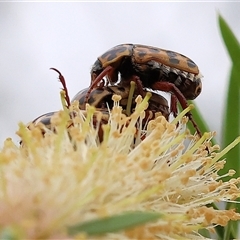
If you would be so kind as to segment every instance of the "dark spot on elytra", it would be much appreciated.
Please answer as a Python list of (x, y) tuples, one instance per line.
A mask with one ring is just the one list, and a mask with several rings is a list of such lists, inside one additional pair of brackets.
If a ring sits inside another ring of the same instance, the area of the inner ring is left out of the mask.
[(94, 103), (95, 99), (95, 97), (94, 99), (91, 95), (88, 100), (88, 102), (90, 105)]
[(43, 122), (41, 123), (45, 124), (44, 121), (46, 121), (47, 118), (49, 121), (49, 123), (52, 116), (53, 116), (55, 112), (50, 112), (45, 114), (44, 114), (38, 117), (32, 121), (34, 123), (39, 122)]
[(45, 125), (50, 125), (51, 121), (51, 117), (47, 117), (43, 119), (41, 121), (39, 121)]
[(191, 59), (187, 59), (187, 65), (191, 68), (195, 68), (196, 66), (196, 65)]
[(180, 63), (180, 61), (176, 58), (169, 58), (169, 62), (176, 65)]
[(178, 54), (176, 52), (170, 51), (167, 50), (166, 52), (169, 57), (170, 58), (174, 58), (178, 56)]
[(149, 51), (152, 53), (156, 54), (157, 53), (161, 52), (161, 49), (156, 48), (152, 47), (149, 47), (148, 50)]
[(106, 57), (107, 61), (110, 61), (116, 58), (117, 58), (118, 55), (123, 52), (127, 50), (128, 48), (125, 46), (120, 46), (115, 48), (114, 48), (108, 51), (101, 56), (101, 58), (105, 59)]
[(140, 47), (141, 50), (137, 50), (139, 51), (137, 53), (140, 58), (143, 58), (145, 56), (151, 54), (149, 55), (159, 53), (161, 50), (157, 48), (151, 47), (146, 46), (146, 50), (142, 50), (142, 49), (142, 47)]
[(147, 53), (143, 51), (139, 52), (138, 51), (138, 55), (141, 59), (142, 58), (147, 55)]
[[(101, 95), (102, 91), (102, 89), (95, 89), (90, 93), (89, 97), (88, 102), (90, 105), (94, 103), (96, 98), (97, 98), (97, 95)], [(84, 95), (84, 100), (85, 98), (85, 93)]]
[(178, 58), (177, 59), (178, 55), (176, 52), (170, 51), (167, 50), (166, 52), (169, 57), (169, 62), (172, 64), (176, 65), (180, 63), (179, 59)]
[(84, 95), (79, 99), (79, 103), (80, 105), (84, 104), (85, 100), (85, 95)]

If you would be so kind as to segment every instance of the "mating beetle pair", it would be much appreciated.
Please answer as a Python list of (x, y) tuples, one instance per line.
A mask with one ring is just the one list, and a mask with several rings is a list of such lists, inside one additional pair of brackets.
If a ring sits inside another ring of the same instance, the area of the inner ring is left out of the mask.
[[(139, 94), (138, 90), (135, 88), (133, 92), (133, 96), (129, 98), (130, 94), (130, 84), (125, 85), (121, 84), (117, 84), (112, 86), (104, 86), (100, 88), (96, 88), (92, 90), (89, 96), (88, 104), (95, 107), (97, 111), (99, 111), (103, 113), (100, 124), (106, 124), (109, 119), (109, 109), (112, 109), (114, 103), (112, 99), (113, 95), (117, 95), (121, 96), (119, 104), (122, 107), (123, 111), (126, 115), (130, 115), (133, 112), (136, 105), (135, 99)], [(151, 92), (151, 96), (148, 103), (148, 108), (145, 112), (145, 116), (142, 122), (144, 127), (150, 119), (154, 119), (157, 113), (160, 113), (168, 120), (170, 113), (168, 103), (166, 99), (162, 96), (156, 93)], [(59, 78), (64, 90), (66, 94), (65, 100), (68, 108), (72, 102), (77, 101), (79, 102), (79, 108), (84, 111), (86, 108), (85, 100), (88, 88), (82, 90), (77, 93), (70, 102), (64, 78), (58, 70), (52, 69), (59, 73)], [(55, 130), (51, 123), (52, 117), (57, 112), (50, 112), (39, 117), (32, 121), (29, 126), (29, 128), (31, 124), (36, 125), (39, 123), (44, 124), (45, 128), (41, 128), (42, 133), (44, 136), (46, 128), (54, 132)], [(102, 128), (99, 128), (98, 135), (100, 143), (103, 138), (103, 133)], [(96, 125), (98, 124), (94, 114), (93, 119), (93, 124)], [(148, 91), (144, 90), (145, 95)], [(128, 106), (130, 107), (128, 111)], [(70, 123), (69, 127), (72, 125)]]
[[(188, 105), (187, 100), (194, 100), (201, 92), (202, 88), (201, 77), (202, 77), (196, 64), (189, 58), (179, 53), (154, 47), (137, 44), (122, 44), (112, 48), (100, 56), (93, 65), (91, 72), (91, 83), (88, 91), (86, 95), (85, 102), (88, 102), (89, 96), (92, 90), (98, 86), (111, 85), (117, 82), (126, 82), (135, 81), (138, 87), (140, 94), (144, 96), (143, 89), (148, 88), (172, 93), (171, 94), (171, 105), (170, 110), (175, 117), (177, 114), (177, 99), (184, 110)], [(190, 113), (188, 113), (189, 118), (199, 135), (201, 135), (200, 131), (197, 126)], [(119, 74), (121, 75), (121, 79), (119, 81)], [(104, 76), (108, 79), (103, 80)]]
[[(122, 97), (121, 105), (126, 106), (124, 102), (128, 95), (131, 81), (135, 82), (137, 86), (137, 92), (144, 97), (148, 89), (164, 91), (171, 93), (171, 101), (170, 112), (168, 107), (167, 100), (160, 95), (154, 93), (150, 100), (148, 110), (153, 111), (159, 111), (168, 119), (171, 111), (175, 117), (177, 114), (177, 99), (184, 110), (188, 105), (187, 100), (195, 99), (200, 93), (202, 88), (201, 79), (201, 75), (197, 66), (191, 59), (179, 53), (150, 46), (135, 44), (122, 44), (112, 48), (100, 56), (94, 64), (91, 70), (91, 82), (89, 88), (80, 91), (72, 100), (79, 100), (81, 110), (85, 108), (85, 104), (88, 103), (104, 111), (106, 110), (106, 104), (111, 107), (111, 96), (116, 93)], [(52, 113), (48, 114), (34, 120), (34, 123), (41, 122), (45, 124), (50, 123), (50, 117)], [(201, 135), (200, 131), (192, 118), (190, 112), (188, 115), (194, 126), (198, 134)], [(53, 69), (59, 73), (60, 80), (63, 84), (65, 90), (67, 91), (64, 79), (59, 70)], [(135, 109), (133, 101), (131, 110)], [(67, 101), (70, 104), (69, 96)]]

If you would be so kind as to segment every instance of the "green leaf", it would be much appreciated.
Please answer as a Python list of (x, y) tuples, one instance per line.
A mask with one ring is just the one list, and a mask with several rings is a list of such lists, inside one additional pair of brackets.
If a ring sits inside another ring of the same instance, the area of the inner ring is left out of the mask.
[(162, 217), (162, 214), (149, 212), (130, 212), (119, 215), (115, 215), (113, 216), (100, 219), (94, 220), (68, 227), (68, 231), (69, 235), (74, 235), (80, 232), (84, 232), (88, 234), (89, 235), (98, 235), (107, 233), (112, 232), (114, 232), (137, 226), (148, 222), (157, 220), (158, 218)]
[[(226, 102), (223, 121), (222, 142), (223, 147), (225, 147), (231, 143), (234, 139), (240, 135), (240, 45), (237, 39), (232, 31), (224, 19), (219, 15), (219, 25), (224, 43), (225, 43), (227, 50), (232, 61), (232, 65), (227, 93)], [(238, 145), (230, 151), (225, 155), (226, 159), (226, 163), (223, 170), (219, 172), (220, 175), (226, 172), (230, 169), (234, 169), (237, 173), (234, 177), (240, 177), (240, 145)], [(237, 222), (230, 221), (224, 229), (223, 239), (232, 239), (238, 237), (238, 227), (239, 223)], [(226, 209), (235, 208), (238, 206), (234, 203), (229, 203), (226, 205)], [(226, 180), (230, 180), (227, 177)]]
[(239, 67), (240, 67), (240, 57), (239, 59), (240, 53), (240, 46), (239, 42), (230, 28), (226, 22), (220, 14), (219, 14), (218, 18), (219, 22), (219, 26), (221, 31), (222, 37), (229, 54), (230, 57), (233, 63)]
[(7, 227), (3, 229), (0, 233), (0, 239), (3, 240), (16, 240), (21, 239), (18, 236), (18, 235), (15, 230), (11, 227)]
[[(226, 106), (226, 110), (224, 111), (223, 128), (222, 143), (223, 147), (225, 147), (231, 143), (240, 133), (240, 102), (239, 104), (240, 96), (240, 69), (237, 69), (234, 65), (232, 68), (229, 85), (227, 96)], [(225, 155), (226, 159), (226, 163), (224, 168), (224, 172), (226, 172), (230, 169), (232, 169), (236, 170), (237, 174), (236, 174), (239, 178), (240, 174), (240, 145), (238, 145), (230, 151)]]
[[(236, 137), (240, 135), (240, 45), (237, 39), (232, 31), (224, 19), (219, 15), (219, 24), (222, 36), (230, 57), (232, 61), (232, 66), (227, 93), (226, 102), (223, 121), (223, 125), (222, 144), (224, 148), (233, 141)], [(236, 176), (240, 176), (240, 146), (238, 145), (225, 155), (227, 160), (224, 169), (220, 173), (226, 172), (230, 169), (233, 169), (237, 171)]]
[(211, 236), (210, 231), (206, 229), (201, 229), (198, 231), (203, 237), (208, 238), (212, 237)]

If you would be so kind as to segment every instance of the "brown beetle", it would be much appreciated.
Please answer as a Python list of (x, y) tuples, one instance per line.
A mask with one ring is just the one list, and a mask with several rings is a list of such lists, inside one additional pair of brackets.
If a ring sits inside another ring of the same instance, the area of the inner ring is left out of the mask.
[[(175, 117), (177, 114), (176, 97), (184, 110), (188, 105), (187, 100), (194, 100), (201, 92), (202, 87), (201, 78), (202, 77), (196, 64), (189, 58), (179, 53), (154, 47), (137, 44), (121, 44), (110, 49), (99, 57), (94, 64), (91, 70), (91, 82), (85, 101), (87, 103), (91, 91), (100, 84), (100, 86), (106, 85), (103, 79), (106, 75), (107, 80), (107, 84), (113, 84), (119, 81), (135, 81), (141, 94), (143, 94), (142, 88), (147, 88), (163, 91), (171, 93), (171, 113), (172, 111)], [(188, 115), (199, 135), (201, 135), (196, 123), (194, 122), (190, 113)], [(121, 79), (118, 78), (119, 72), (121, 75)]]
[[(93, 89), (90, 94), (87, 103), (92, 106), (96, 107), (97, 110), (106, 112), (113, 107), (113, 103), (112, 96), (115, 94), (121, 96), (121, 99), (119, 104), (123, 109), (123, 113), (126, 113), (129, 93), (130, 89), (130, 85), (116, 84), (118, 85), (108, 86)], [(151, 97), (149, 101), (149, 105), (146, 111), (146, 117), (153, 114), (152, 118), (154, 118), (155, 113), (161, 113), (168, 121), (170, 113), (168, 102), (164, 97), (156, 93), (151, 92)], [(88, 92), (88, 88), (86, 88), (77, 93), (72, 100), (72, 102), (75, 100), (79, 101), (79, 108), (83, 110), (85, 109), (85, 99)], [(131, 109), (129, 114), (133, 113), (135, 106), (136, 106), (135, 99), (139, 94), (138, 90), (135, 88), (134, 94), (132, 98), (131, 105)], [(147, 90), (144, 90), (145, 95), (146, 94)]]
[[(157, 90), (168, 91), (168, 89), (155, 89), (154, 83), (159, 82), (164, 82), (171, 83), (180, 90), (183, 96), (188, 100), (193, 100), (201, 93), (201, 75), (197, 66), (191, 59), (179, 53), (150, 46), (135, 44), (121, 44), (110, 49), (99, 57), (94, 64), (91, 70), (91, 86), (95, 87), (100, 82), (104, 76), (106, 76), (110, 84), (116, 83), (118, 80), (118, 75), (120, 72), (122, 79), (127, 79), (137, 75), (141, 81), (143, 86)], [(158, 84), (157, 86), (162, 86)]]
[[(113, 106), (113, 102), (112, 98), (115, 94), (121, 96), (120, 105), (123, 109), (123, 113), (127, 113), (127, 107), (130, 88), (130, 84), (124, 85), (122, 81), (122, 83), (114, 86), (107, 86), (99, 88), (95, 88), (89, 95), (88, 104), (95, 107), (97, 111), (103, 112), (103, 116), (101, 120), (101, 124), (107, 124), (109, 116), (109, 109), (111, 110)], [(156, 93), (151, 92), (151, 97), (149, 101), (148, 109), (146, 110), (146, 114), (143, 124), (145, 124), (150, 120), (155, 118), (155, 113), (160, 113), (168, 120), (170, 112), (169, 110), (168, 101), (162, 96)], [(64, 77), (63, 77), (59, 71), (53, 68), (53, 69), (59, 73), (59, 78), (64, 90), (66, 94), (65, 100), (68, 108), (72, 102), (77, 101), (79, 102), (79, 108), (85, 113), (86, 106), (85, 99), (88, 92), (88, 88), (82, 90), (78, 92), (70, 102)], [(48, 130), (55, 131), (51, 123), (51, 119), (56, 112), (51, 112), (40, 116), (34, 120), (29, 124), (29, 127), (38, 125), (40, 123), (44, 125)], [(130, 110), (129, 115), (133, 112), (136, 105), (135, 99), (139, 94), (137, 89), (135, 89), (131, 102)], [(98, 134), (100, 142), (102, 141), (103, 137), (103, 132), (100, 126)], [(96, 124), (96, 118), (97, 117), (93, 116), (93, 123)], [(41, 128), (43, 136), (45, 133), (44, 128)], [(144, 91), (145, 94), (148, 91)], [(67, 127), (71, 127), (71, 123), (70, 125)]]

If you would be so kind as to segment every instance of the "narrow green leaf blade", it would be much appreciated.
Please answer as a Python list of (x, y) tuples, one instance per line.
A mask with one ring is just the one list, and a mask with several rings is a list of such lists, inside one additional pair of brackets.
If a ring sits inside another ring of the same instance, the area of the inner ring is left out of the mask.
[[(227, 93), (226, 110), (224, 111), (222, 143), (223, 147), (225, 147), (231, 143), (236, 137), (240, 135), (240, 69), (239, 69), (234, 65), (232, 68), (231, 73), (228, 92)], [(224, 168), (224, 172), (226, 172), (230, 169), (233, 169), (237, 171), (236, 177), (240, 177), (240, 146), (238, 145), (230, 151), (225, 155), (226, 159), (226, 163)]]
[(226, 22), (220, 14), (218, 17), (220, 30), (221, 30), (222, 37), (228, 52), (233, 63), (239, 67), (240, 67), (240, 57), (239, 59), (240, 53), (240, 46), (239, 42), (230, 28)]
[(107, 233), (112, 232), (120, 231), (121, 230), (139, 225), (152, 221), (154, 221), (163, 216), (162, 214), (149, 212), (129, 212), (120, 215), (116, 215), (109, 217), (104, 218), (90, 221), (72, 226), (68, 227), (68, 231), (69, 235), (74, 235), (80, 232), (84, 232), (88, 234), (89, 235), (98, 235)]
[[(222, 144), (224, 148), (233, 141), (236, 137), (240, 135), (240, 45), (237, 39), (232, 31), (224, 19), (219, 15), (219, 25), (223, 39), (230, 57), (232, 61), (232, 65), (227, 93), (226, 102), (223, 121), (222, 140)], [(240, 177), (240, 146), (238, 145), (225, 155), (226, 159), (226, 163), (223, 170), (220, 171), (220, 175), (226, 172), (230, 169), (234, 169), (237, 173), (234, 177)], [(234, 239), (238, 237), (238, 233), (239, 223), (230, 221), (225, 228), (224, 239)], [(232, 203), (228, 203), (225, 209), (236, 208), (236, 204)], [(226, 180), (230, 180), (227, 177)]]
[[(219, 25), (223, 39), (230, 57), (232, 61), (232, 67), (230, 75), (229, 84), (227, 92), (226, 102), (223, 121), (222, 142), (223, 147), (225, 147), (230, 143), (238, 136), (240, 135), (240, 45), (237, 39), (232, 31), (224, 19), (219, 14)], [(240, 146), (238, 145), (233, 149), (229, 152), (228, 152), (226, 156), (227, 162), (223, 171), (225, 172), (231, 169), (235, 169), (237, 172), (237, 176), (240, 176)]]

